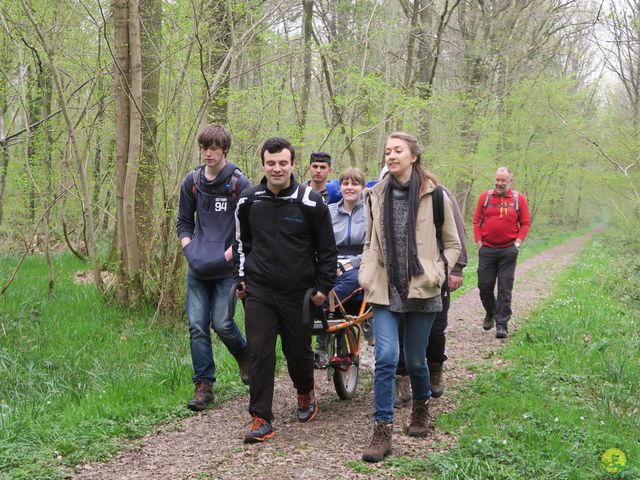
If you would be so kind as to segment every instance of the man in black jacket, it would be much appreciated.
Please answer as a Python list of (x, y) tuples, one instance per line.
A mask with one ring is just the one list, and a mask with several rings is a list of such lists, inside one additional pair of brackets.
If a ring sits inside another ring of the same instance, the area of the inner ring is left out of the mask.
[(298, 183), (292, 175), (295, 158), (295, 149), (286, 139), (272, 137), (262, 146), (261, 157), (263, 170), (265, 175), (260, 184), (245, 190), (239, 199), (236, 211), (236, 241), (234, 245), (234, 275), (241, 286), (237, 293), (240, 298), (245, 298), (245, 327), (249, 347), (250, 399), (249, 412), (252, 417), (252, 428), (244, 437), (244, 443), (261, 442), (274, 436), (272, 407), (276, 359), (275, 350), (277, 333), (281, 335), (283, 352), (286, 358), (290, 377), (297, 391), (297, 417), (302, 423), (315, 418), (318, 409), (314, 386), (313, 353), (311, 346), (311, 326), (302, 324), (303, 297), (307, 288), (314, 288), (316, 292), (311, 301), (320, 306), (335, 282), (337, 254), (330, 215), (321, 195), (310, 187)]

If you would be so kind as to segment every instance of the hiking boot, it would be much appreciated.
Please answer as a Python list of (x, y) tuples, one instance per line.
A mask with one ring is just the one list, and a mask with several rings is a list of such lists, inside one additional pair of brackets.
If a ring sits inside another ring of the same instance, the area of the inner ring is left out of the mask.
[(438, 398), (442, 396), (445, 388), (443, 372), (443, 362), (428, 362), (428, 367), (430, 376), (431, 392), (431, 396), (434, 398)]
[(486, 330), (490, 330), (493, 328), (495, 320), (493, 315), (487, 313), (483, 322), (483, 329)]
[(329, 365), (329, 360), (327, 352), (323, 350), (318, 350), (318, 351), (314, 353), (314, 368), (317, 369), (327, 369)]
[(297, 417), (300, 422), (306, 422), (310, 421), (314, 419), (317, 413), (318, 409), (317, 401), (315, 393), (315, 386), (309, 393), (305, 394), (298, 394), (297, 397), (298, 406), (297, 409)]
[(496, 327), (496, 338), (501, 339), (507, 338), (508, 336), (508, 332), (507, 325), (505, 324), (497, 324)]
[(256, 416), (252, 416), (251, 430), (245, 434), (244, 439), (244, 443), (255, 443), (262, 442), (266, 440), (274, 437), (276, 433), (271, 423), (263, 418)]
[(214, 398), (212, 390), (211, 384), (205, 381), (198, 381), (195, 385), (195, 390), (194, 395), (192, 399), (188, 404), (188, 408), (194, 411), (201, 411), (205, 409), (208, 404), (212, 402)]
[(426, 437), (429, 433), (428, 425), (429, 421), (429, 399), (425, 400), (414, 400), (412, 406), (412, 410), (409, 427), (407, 432), (409, 436), (420, 437)]
[(249, 358), (246, 354), (242, 359), (238, 361), (239, 372), (242, 383), (249, 386), (250, 375), (249, 377)]
[(373, 463), (382, 461), (384, 458), (392, 453), (392, 442), (393, 424), (391, 423), (377, 422), (374, 425), (373, 435), (370, 446), (363, 452), (362, 459), (363, 461)]
[(409, 375), (396, 375), (396, 394), (394, 402), (394, 408), (401, 408), (407, 405), (411, 402), (412, 398), (412, 393), (410, 379)]

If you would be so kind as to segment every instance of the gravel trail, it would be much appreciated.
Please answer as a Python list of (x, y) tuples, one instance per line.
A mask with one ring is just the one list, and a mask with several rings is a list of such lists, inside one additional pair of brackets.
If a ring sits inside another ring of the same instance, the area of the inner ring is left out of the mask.
[[(295, 417), (295, 393), (288, 376), (277, 378), (274, 399), (276, 437), (260, 445), (243, 445), (242, 438), (249, 425), (248, 395), (227, 402), (212, 410), (162, 426), (154, 433), (133, 442), (130, 448), (105, 463), (90, 463), (76, 467), (69, 477), (80, 480), (99, 479), (278, 479), (331, 479), (388, 478), (388, 472), (374, 466), (374, 473), (358, 474), (346, 465), (349, 461), (359, 460), (363, 449), (369, 444), (372, 428), (372, 349), (365, 346), (357, 396), (348, 402), (339, 400), (325, 371), (316, 371), (317, 392), (320, 403), (317, 418), (308, 424), (300, 424)], [(436, 416), (455, 407), (449, 394), (461, 382), (471, 379), (474, 375), (466, 366), (481, 361), (501, 362), (491, 354), (504, 343), (494, 338), (494, 331), (484, 332), (481, 325), (484, 314), (476, 288), (453, 301), (449, 314), (448, 349), (450, 358), (445, 365), (446, 390), (443, 398), (432, 400), (432, 415)], [(549, 295), (556, 276), (573, 262), (593, 233), (570, 240), (520, 263), (517, 268), (513, 299), (514, 316), (509, 325), (510, 333), (526, 322), (529, 315), (542, 300)], [(403, 408), (396, 414), (393, 439), (394, 455), (421, 458), (455, 443), (455, 437), (435, 431), (426, 440), (407, 437), (402, 430), (407, 423), (411, 408)]]

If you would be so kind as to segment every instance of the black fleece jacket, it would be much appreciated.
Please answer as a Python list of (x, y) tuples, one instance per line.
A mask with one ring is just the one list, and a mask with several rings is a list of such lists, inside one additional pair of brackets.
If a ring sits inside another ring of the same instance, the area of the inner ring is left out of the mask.
[(238, 281), (287, 294), (300, 294), (312, 286), (326, 295), (335, 284), (337, 253), (330, 214), (319, 193), (304, 185), (299, 184), (292, 175), (291, 185), (276, 195), (267, 189), (265, 177), (258, 185), (245, 189), (238, 200), (236, 212), (236, 240), (234, 244), (234, 276)]

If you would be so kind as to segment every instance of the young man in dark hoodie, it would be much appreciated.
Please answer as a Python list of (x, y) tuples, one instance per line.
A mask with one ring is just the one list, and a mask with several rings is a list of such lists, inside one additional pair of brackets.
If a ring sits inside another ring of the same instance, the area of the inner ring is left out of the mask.
[(235, 209), (238, 195), (251, 184), (236, 165), (225, 158), (231, 146), (231, 138), (224, 126), (213, 124), (203, 128), (198, 137), (201, 157), (204, 164), (186, 175), (181, 185), (179, 209), (176, 228), (188, 265), (186, 311), (189, 323), (190, 345), (194, 375), (195, 393), (187, 407), (194, 411), (203, 410), (213, 399), (212, 385), (215, 381), (215, 366), (212, 350), (210, 328), (212, 328), (238, 362), (243, 383), (248, 383), (248, 366), (247, 343), (233, 319), (234, 311), (229, 311), (228, 303), (229, 295), (234, 286), (232, 256), (232, 245), (235, 234)]
[(265, 176), (259, 184), (246, 190), (239, 200), (236, 212), (237, 221), (234, 263), (234, 273), (241, 287), (238, 291), (240, 298), (245, 297), (245, 323), (249, 347), (250, 367), (250, 399), (249, 412), (252, 417), (252, 426), (243, 439), (245, 443), (261, 442), (274, 436), (272, 404), (274, 388), (276, 336), (280, 334), (290, 376), (297, 392), (297, 417), (300, 422), (311, 421), (318, 414), (314, 385), (313, 354), (311, 347), (311, 326), (302, 322), (303, 299), (307, 289), (312, 288), (316, 291), (311, 299), (315, 305), (321, 306), (335, 281), (337, 253), (330, 215), (321, 195), (308, 186), (299, 184), (292, 174), (295, 160), (295, 149), (286, 139), (272, 138), (265, 142), (261, 151), (262, 166)]

